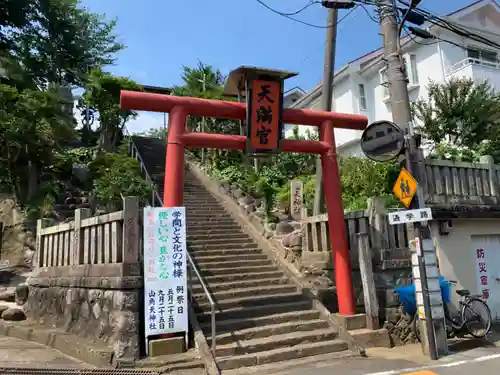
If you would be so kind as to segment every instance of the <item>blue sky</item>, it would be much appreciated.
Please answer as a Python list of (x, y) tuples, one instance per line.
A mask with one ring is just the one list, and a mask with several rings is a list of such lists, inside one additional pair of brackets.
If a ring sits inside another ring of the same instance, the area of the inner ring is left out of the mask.
[[(130, 77), (139, 83), (169, 87), (181, 83), (182, 65), (195, 66), (198, 59), (220, 69), (224, 74), (241, 65), (253, 65), (298, 72), (300, 76), (287, 80), (287, 89), (297, 85), (307, 91), (320, 82), (322, 75), (325, 29), (306, 26), (292, 21), (271, 12), (254, 0), (83, 0), (83, 4), (93, 12), (103, 13), (110, 19), (116, 18), (118, 22), (116, 32), (127, 48), (118, 54), (117, 64), (109, 69), (116, 74)], [(358, 8), (339, 24), (336, 68), (382, 45), (378, 24), (372, 21), (362, 8)], [(419, 7), (443, 15), (470, 4), (474, 0), (423, 0)], [(327, 10), (319, 4), (314, 4), (296, 17), (307, 22), (318, 25), (326, 25)], [(141, 113), (140, 118), (128, 127), (135, 131), (146, 128), (162, 126), (164, 116)], [(309, 0), (264, 0), (266, 4), (283, 12), (292, 12), (304, 6)], [(340, 18), (347, 12), (342, 10)]]

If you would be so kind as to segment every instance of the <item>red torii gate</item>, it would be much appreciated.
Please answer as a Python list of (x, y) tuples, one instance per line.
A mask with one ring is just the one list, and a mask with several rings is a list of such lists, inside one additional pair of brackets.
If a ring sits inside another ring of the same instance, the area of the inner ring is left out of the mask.
[[(121, 91), (121, 104), (122, 109), (169, 113), (168, 135), (164, 187), (164, 207), (183, 206), (184, 174), (184, 148), (204, 148), (246, 150), (247, 136), (191, 132), (186, 130), (186, 116), (225, 118), (235, 120), (245, 120), (247, 107), (245, 103), (203, 99), (190, 97), (180, 97), (167, 95), (128, 91)], [(287, 124), (312, 125), (319, 127), (319, 141), (307, 140), (281, 140), (280, 147), (283, 152), (311, 153), (321, 155), (331, 245), (335, 267), (335, 278), (340, 314), (349, 315), (355, 314), (355, 305), (352, 276), (341, 195), (341, 189), (334, 134), (334, 128), (364, 130), (368, 123), (366, 116), (329, 112), (295, 109), (283, 109), (283, 121)]]

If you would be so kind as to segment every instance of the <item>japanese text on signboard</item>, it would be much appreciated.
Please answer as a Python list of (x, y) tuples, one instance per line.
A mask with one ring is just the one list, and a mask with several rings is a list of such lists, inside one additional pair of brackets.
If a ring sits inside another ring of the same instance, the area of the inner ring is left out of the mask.
[(145, 257), (148, 261), (144, 263), (145, 280), (145, 293), (146, 332), (147, 336), (166, 333), (182, 332), (187, 330), (187, 300), (186, 257), (185, 208), (148, 208), (144, 209), (145, 221), (144, 231), (145, 239)]
[(281, 86), (280, 82), (255, 80), (251, 82), (252, 88), (252, 94), (249, 111), (250, 118), (249, 135), (251, 148), (255, 150), (274, 150), (279, 147), (281, 115)]
[(485, 299), (489, 298), (490, 291), (489, 288), (488, 271), (487, 269), (488, 267), (486, 259), (486, 254), (485, 249), (481, 248), (476, 249), (477, 268), (477, 272), (478, 284), (480, 291)]

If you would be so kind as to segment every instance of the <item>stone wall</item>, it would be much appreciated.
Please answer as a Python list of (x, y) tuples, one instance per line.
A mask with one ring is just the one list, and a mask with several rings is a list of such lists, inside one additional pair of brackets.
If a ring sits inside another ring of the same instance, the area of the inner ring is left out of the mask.
[(140, 325), (139, 312), (143, 309), (140, 301), (142, 290), (142, 284), (139, 277), (129, 277), (125, 286), (122, 280), (102, 277), (89, 279), (81, 278), (77, 282), (73, 282), (68, 278), (63, 277), (59, 280), (36, 277), (29, 279), (29, 298), (24, 308), (27, 318), (45, 326), (50, 326), (59, 328), (94, 342), (104, 344), (112, 348), (116, 359), (140, 358)]
[(113, 350), (115, 360), (131, 360), (140, 358), (140, 349), (144, 347), (140, 341), (143, 329), (141, 323), (143, 287), (142, 272), (140, 257), (140, 220), (139, 199), (135, 197), (123, 197), (123, 210), (103, 215), (91, 217), (91, 210), (83, 208), (77, 209), (73, 221), (53, 226), (47, 227), (47, 220), (39, 220), (37, 224), (37, 250), (35, 255), (33, 276), (28, 279), (29, 291), (28, 301), (23, 307), (28, 319), (44, 326), (58, 328), (86, 339), (96, 344), (101, 344)]
[(0, 264), (7, 264), (13, 266), (22, 266), (31, 267), (32, 260), (35, 249), (35, 241), (32, 228), (29, 228), (26, 222), (25, 215), (12, 198), (4, 195), (0, 195), (0, 223), (2, 224), (0, 229), (2, 232), (0, 237), (1, 241), (0, 246)]

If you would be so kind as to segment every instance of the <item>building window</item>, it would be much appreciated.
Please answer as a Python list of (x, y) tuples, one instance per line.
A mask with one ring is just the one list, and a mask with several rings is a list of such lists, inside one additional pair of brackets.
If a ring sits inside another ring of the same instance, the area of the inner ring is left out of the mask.
[(359, 103), (359, 109), (363, 111), (367, 110), (367, 102), (365, 93), (365, 89), (364, 84), (360, 84), (358, 85)]
[(416, 55), (412, 54), (408, 54), (410, 55), (405, 55), (403, 59), (404, 61), (406, 74), (409, 84), (417, 85), (418, 83), (418, 75), (417, 70)]
[(385, 98), (389, 97), (389, 91), (387, 73), (387, 68), (384, 68), (379, 71), (380, 77), (380, 83), (382, 87), (383, 91), (383, 98)]
[(473, 47), (468, 47), (467, 50), (467, 54), (468, 58), (487, 62), (496, 63), (498, 62), (498, 56), (497, 52), (489, 50), (485, 50)]

